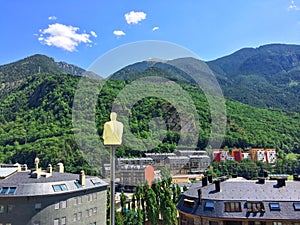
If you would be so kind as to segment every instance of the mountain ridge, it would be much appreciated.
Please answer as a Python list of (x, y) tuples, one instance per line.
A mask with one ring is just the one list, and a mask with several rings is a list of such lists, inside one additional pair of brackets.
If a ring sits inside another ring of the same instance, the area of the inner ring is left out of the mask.
[[(243, 48), (229, 55), (213, 60), (205, 62), (214, 73), (226, 98), (228, 98), (257, 107), (268, 108), (278, 108), (290, 111), (300, 112), (300, 45), (286, 44), (270, 44), (260, 46), (256, 48)], [(74, 65), (63, 62), (57, 62), (52, 58), (41, 54), (37, 54), (9, 64), (0, 66), (0, 90), (2, 90), (18, 84), (23, 78), (38, 72), (53, 74), (71, 74), (77, 76), (88, 76), (94, 78), (100, 78), (95, 74)], [(107, 79), (133, 80), (139, 78), (141, 73), (150, 67), (155, 67), (162, 71), (166, 71), (166, 78), (178, 82), (186, 82), (195, 83), (191, 76), (178, 68), (186, 61), (191, 61), (196, 59), (183, 58), (171, 60), (151, 59), (144, 61), (131, 64), (112, 74)]]

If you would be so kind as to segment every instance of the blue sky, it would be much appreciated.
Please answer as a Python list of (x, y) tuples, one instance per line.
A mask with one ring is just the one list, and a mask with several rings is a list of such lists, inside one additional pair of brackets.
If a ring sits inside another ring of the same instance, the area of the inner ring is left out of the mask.
[(211, 60), (231, 53), (243, 47), (257, 47), (261, 45), (272, 43), (287, 43), (300, 44), (300, 0), (249, 0), (245, 1), (232, 0), (228, 1), (220, 0), (197, 0), (181, 1), (177, 0), (145, 1), (126, 0), (118, 1), (113, 0), (109, 1), (95, 0), (90, 1), (34, 0), (25, 1), (19, 0), (2, 0), (0, 4), (1, 11), (0, 18), (1, 37), (0, 46), (0, 65), (15, 61), (37, 53), (44, 54), (52, 57), (57, 61), (65, 61), (82, 67), (86, 69), (99, 57), (114, 48), (129, 43), (146, 40), (158, 40), (171, 42), (189, 49), (195, 53), (203, 60)]

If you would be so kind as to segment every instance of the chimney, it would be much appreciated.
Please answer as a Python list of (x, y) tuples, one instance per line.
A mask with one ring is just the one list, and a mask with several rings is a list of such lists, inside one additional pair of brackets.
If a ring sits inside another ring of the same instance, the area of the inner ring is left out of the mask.
[(64, 167), (63, 163), (59, 163), (57, 164), (58, 168), (58, 172), (60, 173), (64, 173)]
[(209, 183), (212, 183), (213, 181), (213, 177), (211, 173), (210, 175), (209, 173), (208, 178)]
[(286, 186), (285, 179), (286, 178), (278, 178), (277, 181), (277, 187), (281, 187)]
[(202, 191), (201, 189), (198, 189), (198, 205), (201, 205)]
[(81, 170), (79, 177), (79, 182), (81, 186), (85, 186), (86, 181), (85, 178), (85, 174), (83, 170)]
[(300, 181), (300, 178), (298, 174), (294, 174), (293, 176), (293, 180), (296, 181)]
[(53, 171), (52, 166), (50, 163), (47, 168), (47, 173), (51, 174), (52, 176), (52, 169)]
[(22, 171), (26, 171), (24, 172), (28, 171), (28, 167), (27, 164), (23, 164), (22, 167)]
[(202, 179), (202, 187), (209, 185), (208, 184), (208, 180), (207, 176), (204, 176)]
[(220, 192), (221, 190), (221, 181), (219, 180), (215, 180), (215, 190), (216, 192)]
[(261, 184), (265, 184), (265, 177), (259, 177), (258, 179), (258, 183)]
[(34, 162), (35, 164), (35, 169), (38, 173), (39, 169), (39, 165), (38, 167), (39, 162), (39, 158), (37, 157), (36, 157)]
[(17, 172), (21, 172), (22, 168), (21, 170), (21, 165), (19, 163), (15, 163), (14, 166), (17, 167)]

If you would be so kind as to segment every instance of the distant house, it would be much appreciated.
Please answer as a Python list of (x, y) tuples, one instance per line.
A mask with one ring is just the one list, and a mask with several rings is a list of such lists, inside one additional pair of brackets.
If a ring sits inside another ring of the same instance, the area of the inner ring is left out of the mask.
[(275, 163), (276, 159), (276, 149), (271, 149), (265, 148), (267, 149), (261, 148), (251, 148), (247, 150), (245, 151), (247, 152), (243, 152), (242, 149), (232, 149), (231, 151), (231, 155), (230, 155), (228, 150), (222, 149), (213, 149), (213, 157), (215, 162), (219, 162), (223, 161), (232, 160), (238, 162), (239, 162), (244, 159), (250, 159), (255, 162), (260, 161), (267, 163), (271, 163), (271, 164)]

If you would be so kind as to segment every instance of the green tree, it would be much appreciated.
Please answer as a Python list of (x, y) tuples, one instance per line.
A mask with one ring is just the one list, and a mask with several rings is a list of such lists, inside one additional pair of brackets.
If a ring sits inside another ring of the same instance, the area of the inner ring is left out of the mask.
[(121, 211), (122, 215), (125, 215), (126, 211), (126, 196), (122, 190), (120, 197), (121, 207)]
[(146, 193), (146, 210), (147, 218), (151, 223), (153, 225), (158, 225), (159, 212), (158, 209), (157, 205), (156, 196), (155, 192), (150, 188), (149, 187)]

